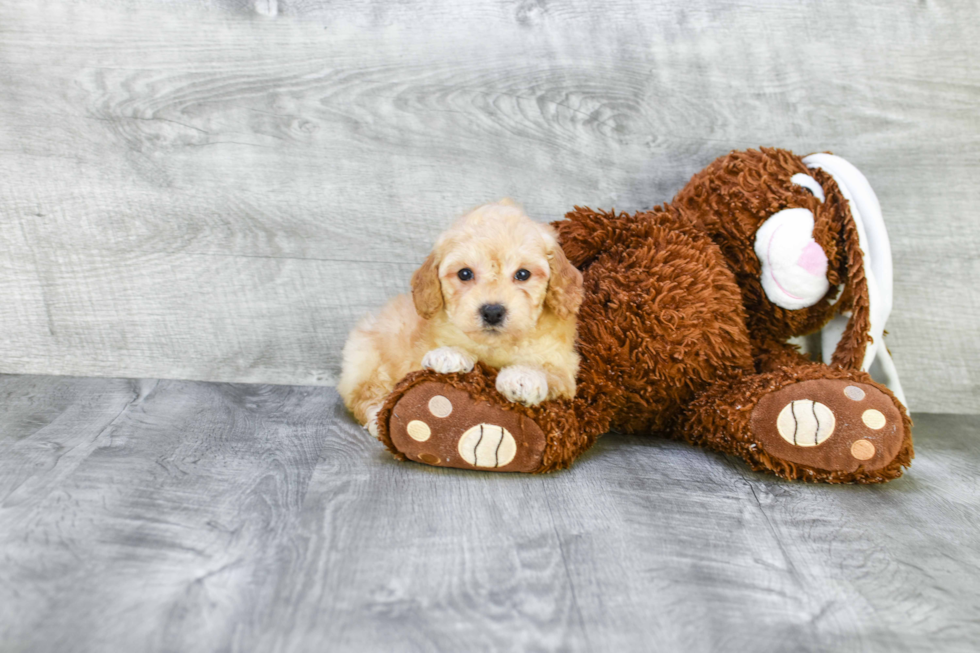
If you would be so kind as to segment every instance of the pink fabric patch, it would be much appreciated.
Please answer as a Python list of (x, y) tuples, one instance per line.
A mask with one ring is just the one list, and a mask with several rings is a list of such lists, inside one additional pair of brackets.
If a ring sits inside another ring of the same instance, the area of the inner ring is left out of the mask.
[(815, 241), (811, 240), (803, 250), (796, 263), (800, 267), (813, 276), (821, 276), (826, 275), (828, 260), (823, 250)]

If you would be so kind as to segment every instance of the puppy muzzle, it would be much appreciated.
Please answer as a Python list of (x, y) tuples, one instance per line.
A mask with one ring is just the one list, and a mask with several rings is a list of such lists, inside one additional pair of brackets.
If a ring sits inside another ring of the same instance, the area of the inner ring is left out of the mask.
[(485, 304), (480, 307), (479, 312), (482, 323), (486, 327), (500, 327), (503, 323), (506, 317), (507, 309), (501, 304)]

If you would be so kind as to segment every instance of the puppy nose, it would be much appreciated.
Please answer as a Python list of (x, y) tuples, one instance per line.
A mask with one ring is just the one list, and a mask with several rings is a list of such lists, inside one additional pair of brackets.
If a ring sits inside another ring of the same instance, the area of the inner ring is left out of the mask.
[(484, 323), (490, 326), (495, 326), (500, 324), (503, 320), (506, 313), (506, 308), (500, 304), (486, 304), (480, 307), (480, 314)]

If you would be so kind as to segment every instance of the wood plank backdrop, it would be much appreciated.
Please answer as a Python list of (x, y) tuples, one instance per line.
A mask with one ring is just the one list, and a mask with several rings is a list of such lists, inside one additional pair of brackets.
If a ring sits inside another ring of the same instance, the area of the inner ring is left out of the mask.
[(575, 204), (635, 211), (669, 199), (694, 172), (730, 149), (767, 145), (840, 153), (864, 171), (879, 194), (893, 241), (897, 279), (889, 342), (914, 410), (980, 412), (980, 297), (974, 287), (980, 277), (980, 27), (974, 2), (703, 2), (684, 0), (586, 2), (410, 0), (396, 3), (209, 0), (65, 0), (0, 2), (0, 372), (154, 377), (278, 383), (331, 383), (336, 379), (342, 342), (357, 316), (407, 288), (407, 279), (437, 234), (466, 207), (503, 196), (516, 197), (538, 220), (553, 220)]

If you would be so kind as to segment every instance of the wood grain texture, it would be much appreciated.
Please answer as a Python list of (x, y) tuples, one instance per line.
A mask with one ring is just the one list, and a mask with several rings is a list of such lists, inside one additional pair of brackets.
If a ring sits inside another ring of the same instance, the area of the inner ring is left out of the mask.
[(607, 2), (599, 12), (588, 2), (414, 0), (396, 3), (214, 0), (53, 0), (35, 3), (0, 0), (0, 349), (1, 371), (287, 383), (333, 383), (344, 338), (357, 317), (400, 291), (438, 233), (466, 207), (503, 196), (518, 198), (538, 220), (553, 220), (575, 204), (635, 210), (669, 199), (694, 172), (730, 149), (774, 144), (803, 152), (833, 150), (861, 168), (878, 192), (891, 232), (897, 279), (889, 342), (913, 409), (980, 413), (980, 351), (975, 326), (980, 320), (980, 228), (975, 217), (980, 175), (980, 29), (970, 3), (781, 2)]
[(569, 471), (543, 476), (500, 475), (433, 468), (395, 461), (346, 415), (333, 388), (211, 384), (199, 382), (0, 376), (0, 650), (86, 653), (98, 651), (533, 651), (975, 651), (980, 644), (980, 490), (974, 478), (980, 459), (980, 417), (918, 415), (916, 463), (904, 478), (881, 487), (806, 486), (751, 473), (739, 462), (669, 441), (610, 435)]

